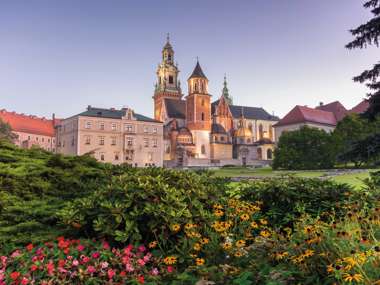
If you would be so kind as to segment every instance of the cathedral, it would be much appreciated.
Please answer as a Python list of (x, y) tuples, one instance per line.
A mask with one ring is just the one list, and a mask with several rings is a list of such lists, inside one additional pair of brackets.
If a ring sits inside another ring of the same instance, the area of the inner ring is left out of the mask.
[(221, 94), (217, 100), (212, 103), (212, 96), (208, 91), (209, 80), (204, 73), (198, 60), (193, 71), (187, 81), (188, 91), (186, 97), (182, 92), (178, 66), (174, 60), (174, 50), (168, 38), (162, 52), (162, 59), (157, 69), (157, 80), (154, 93), (154, 119), (164, 123), (164, 165), (170, 167), (211, 166), (236, 165), (264, 165), (270, 163), (273, 157), (274, 141), (275, 136), (273, 126), (279, 119), (275, 116), (271, 115), (262, 108), (233, 105), (231, 97), (228, 90), (226, 77), (224, 77), (224, 84)]

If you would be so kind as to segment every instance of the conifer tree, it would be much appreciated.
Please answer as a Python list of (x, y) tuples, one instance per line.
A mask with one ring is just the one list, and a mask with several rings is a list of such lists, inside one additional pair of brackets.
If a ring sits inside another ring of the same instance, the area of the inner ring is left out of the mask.
[[(349, 49), (364, 48), (370, 45), (374, 45), (379, 48), (380, 28), (380, 0), (367, 0), (363, 5), (366, 9), (370, 9), (371, 13), (373, 14), (373, 18), (366, 23), (354, 29), (350, 30), (351, 34), (356, 38), (345, 46)], [(365, 83), (367, 87), (371, 90), (368, 96), (370, 106), (366, 113), (366, 114), (370, 119), (374, 119), (376, 115), (380, 113), (380, 60), (371, 69), (363, 71), (361, 74), (353, 78), (355, 82)]]

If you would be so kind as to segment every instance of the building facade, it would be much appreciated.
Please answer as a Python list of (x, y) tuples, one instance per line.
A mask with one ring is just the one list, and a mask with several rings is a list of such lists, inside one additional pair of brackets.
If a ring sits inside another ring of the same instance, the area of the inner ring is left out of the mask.
[(119, 164), (126, 163), (136, 167), (157, 166), (162, 166), (163, 156), (163, 124), (158, 121), (133, 112), (133, 110), (126, 108), (120, 110), (96, 108), (88, 106), (87, 111), (63, 120), (57, 128), (57, 152), (68, 155), (79, 155), (90, 154), (100, 161), (115, 164)]
[(154, 93), (154, 113), (155, 119), (164, 122), (164, 165), (171, 166), (194, 166), (249, 165), (259, 164), (272, 159), (274, 143), (274, 130), (273, 126), (279, 119), (268, 113), (262, 108), (233, 105), (227, 86), (226, 78), (224, 78), (224, 85), (219, 99), (213, 102), (208, 90), (209, 81), (202, 69), (199, 60), (187, 81), (188, 91), (186, 97), (182, 92), (179, 76), (178, 64), (174, 64), (174, 50), (168, 39), (162, 51), (162, 60), (157, 69), (157, 80)]
[(53, 113), (52, 119), (41, 118), (36, 116), (31, 115), (19, 114), (15, 112), (9, 112), (4, 109), (0, 111), (0, 119), (11, 126), (12, 132), (17, 136), (13, 143), (23, 148), (30, 148), (33, 146), (37, 146), (42, 148), (48, 151), (56, 152), (55, 126), (59, 123), (59, 120), (56, 120)]

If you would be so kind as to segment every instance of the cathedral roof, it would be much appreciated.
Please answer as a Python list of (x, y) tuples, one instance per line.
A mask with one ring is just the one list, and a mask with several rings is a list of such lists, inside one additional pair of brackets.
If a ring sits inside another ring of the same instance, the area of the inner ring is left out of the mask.
[(49, 136), (51, 137), (55, 136), (55, 125), (57, 122), (57, 120), (51, 120), (44, 118), (40, 118), (36, 116), (30, 115), (20, 114), (13, 112), (9, 112), (5, 110), (0, 110), (0, 119), (10, 125), (13, 131), (17, 132), (21, 132), (39, 135)]
[[(247, 119), (254, 120), (269, 120), (276, 121), (280, 119), (276, 116), (271, 115), (262, 108), (256, 107), (239, 106), (235, 105), (229, 105), (229, 108), (233, 117), (236, 119), (240, 118), (241, 114), (244, 113), (244, 117)], [(212, 113), (215, 113), (216, 106), (218, 105), (220, 100), (218, 100), (212, 103)]]
[(166, 111), (168, 117), (171, 118), (185, 119), (186, 117), (186, 102), (183, 100), (174, 99), (170, 99), (166, 98), (164, 100)]
[(225, 129), (222, 125), (217, 123), (213, 123), (211, 127), (211, 133), (214, 134), (226, 134), (226, 130)]
[(203, 78), (207, 79), (207, 78), (203, 72), (203, 71), (199, 63), (199, 61), (197, 61), (197, 63), (193, 71), (193, 72), (189, 78), (189, 79), (194, 78)]
[(338, 101), (334, 101), (334, 102), (327, 104), (323, 105), (322, 103), (320, 106), (316, 107), (316, 109), (325, 111), (332, 112), (335, 116), (337, 121), (339, 121), (343, 119), (348, 113), (348, 110)]
[[(126, 109), (119, 110), (113, 109), (98, 108), (89, 106), (87, 110), (86, 111), (79, 114), (78, 113), (79, 116), (96, 117), (107, 118), (120, 119), (126, 115)], [(137, 113), (133, 112), (133, 116), (135, 117), (137, 121), (156, 122), (160, 122), (158, 121), (153, 119)]]
[(302, 123), (315, 123), (323, 125), (336, 126), (337, 122), (335, 115), (331, 112), (326, 111), (317, 109), (310, 108), (305, 106), (300, 106), (298, 105), (292, 109), (287, 115), (278, 122), (275, 126), (279, 126), (295, 124)]

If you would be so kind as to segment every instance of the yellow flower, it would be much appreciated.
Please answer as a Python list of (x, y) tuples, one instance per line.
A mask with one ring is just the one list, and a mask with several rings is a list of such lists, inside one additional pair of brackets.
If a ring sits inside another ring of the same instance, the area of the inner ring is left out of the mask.
[(205, 262), (206, 261), (202, 258), (196, 258), (196, 265), (199, 266), (203, 265)]
[(305, 234), (309, 234), (313, 233), (314, 230), (312, 226), (306, 226), (303, 231), (304, 231)]
[(258, 228), (258, 224), (254, 221), (250, 223), (250, 226), (255, 229)]
[(242, 214), (240, 217), (240, 218), (242, 221), (246, 221), (249, 220), (250, 216), (249, 215), (245, 213), (246, 214)]
[(236, 246), (240, 248), (245, 246), (246, 242), (243, 240), (239, 240), (237, 241), (236, 242)]
[(151, 242), (150, 242), (148, 246), (150, 247), (148, 248), (155, 248), (157, 245), (158, 244), (157, 241), (153, 241)]
[(228, 242), (226, 242), (222, 244), (222, 246), (224, 250), (228, 250), (231, 249), (232, 245), (232, 243)]
[(263, 225), (267, 225), (268, 222), (264, 219), (260, 219), (260, 223)]
[(243, 255), (243, 253), (239, 251), (235, 252), (234, 256), (237, 257), (242, 257)]
[(289, 255), (288, 252), (277, 252), (279, 253), (275, 253), (275, 256), (276, 260), (280, 260), (284, 258)]
[(164, 263), (167, 265), (172, 265), (176, 263), (177, 262), (177, 258), (173, 256), (169, 256), (164, 259)]
[(268, 238), (270, 235), (269, 231), (265, 230), (262, 230), (260, 233), (261, 236), (265, 238)]
[(171, 226), (171, 230), (174, 232), (178, 232), (180, 230), (181, 226), (178, 224), (174, 224)]
[(194, 250), (199, 251), (201, 250), (201, 244), (199, 243), (195, 243), (193, 247)]
[(185, 225), (185, 229), (187, 230), (191, 230), (190, 229), (196, 226), (193, 224), (188, 223)]
[(334, 268), (332, 264), (329, 264), (327, 267), (327, 271), (328, 273), (332, 273), (334, 270)]
[(223, 206), (219, 204), (215, 204), (214, 203), (213, 208), (217, 210), (222, 210), (223, 208)]
[(224, 212), (221, 210), (215, 210), (214, 213), (215, 216), (220, 217), (224, 215)]
[(314, 250), (307, 249), (304, 254), (305, 257), (310, 257), (314, 255)]
[(204, 239), (203, 237), (200, 241), (201, 244), (208, 244), (209, 243), (209, 239), (204, 237)]
[(360, 274), (351, 274), (353, 275), (346, 273), (344, 274), (343, 275), (343, 280), (347, 282), (350, 282), (351, 284), (352, 281), (359, 282), (363, 280), (363, 276)]
[(197, 254), (191, 253), (189, 254), (192, 258), (196, 258), (197, 256)]

